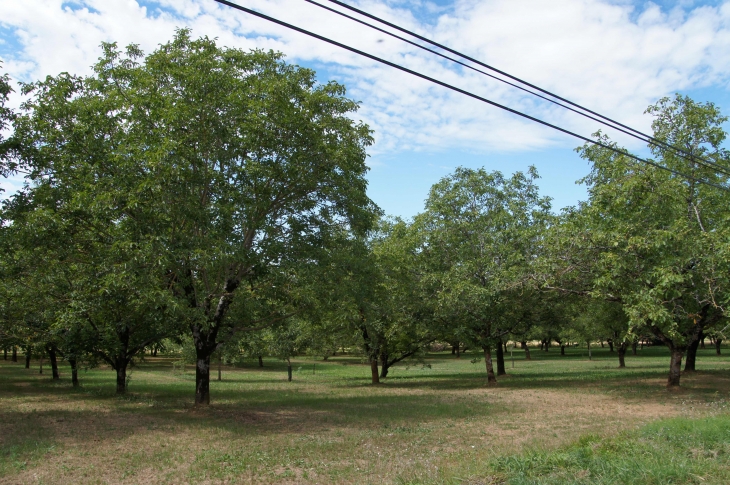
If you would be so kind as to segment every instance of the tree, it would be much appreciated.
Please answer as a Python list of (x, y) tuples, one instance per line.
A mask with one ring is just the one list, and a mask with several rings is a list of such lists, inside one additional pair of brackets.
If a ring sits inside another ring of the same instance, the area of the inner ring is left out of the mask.
[(539, 176), (533, 167), (525, 174), (518, 172), (508, 179), (500, 173), (458, 168), (454, 174), (443, 179), (432, 187), (426, 203), (426, 210), (418, 219), (426, 235), (423, 250), (431, 261), (431, 276), (437, 288), (438, 314), (447, 321), (456, 322), (460, 339), (483, 349), (489, 383), (496, 383), (490, 351), (517, 325), (516, 319), (507, 317), (520, 299), (529, 280), (529, 269), (535, 257), (539, 254), (542, 234), (550, 219), (550, 199), (540, 198), (535, 181)]
[(130, 121), (135, 158), (151, 171), (144, 186), (136, 186), (144, 204), (158, 208), (153, 231), (165, 238), (168, 288), (188, 309), (188, 323), (196, 346), (196, 404), (208, 404), (210, 356), (238, 323), (226, 315), (243, 285), (253, 283), (271, 268), (311, 258), (311, 250), (321, 245), (326, 232), (345, 224), (357, 231), (370, 225), (375, 207), (365, 194), (365, 147), (371, 143), (369, 128), (350, 119), (358, 104), (344, 97), (344, 87), (335, 83), (317, 85), (313, 71), (285, 64), (280, 54), (218, 47), (213, 40), (205, 38), (194, 40), (184, 30), (137, 65), (142, 53), (129, 48), (126, 57), (110, 45), (98, 66), (99, 78), (111, 80), (134, 115)]
[[(563, 246), (574, 253), (567, 259), (562, 275), (582, 272), (581, 280), (588, 285), (575, 291), (620, 304), (628, 318), (627, 334), (636, 333), (638, 329), (646, 328), (670, 349), (671, 359), (667, 386), (679, 386), (681, 361), (685, 351), (698, 339), (702, 331), (718, 323), (724, 314), (722, 306), (728, 298), (727, 262), (723, 259), (729, 215), (726, 192), (698, 181), (703, 180), (722, 185), (728, 180), (726, 176), (700, 163), (699, 158), (708, 159), (724, 167), (729, 166), (727, 153), (721, 146), (726, 135), (721, 126), (726, 120), (714, 105), (697, 103), (686, 97), (678, 95), (673, 99), (664, 98), (646, 111), (654, 117), (653, 127), (654, 137), (666, 144), (680, 148), (689, 158), (673, 150), (651, 146), (658, 163), (670, 169), (690, 175), (691, 179), (646, 165), (600, 146), (586, 144), (578, 152), (593, 164), (593, 172), (583, 181), (588, 185), (589, 201), (574, 211), (566, 222), (564, 234), (571, 233)], [(608, 138), (600, 134), (596, 137), (605, 145), (612, 144)]]

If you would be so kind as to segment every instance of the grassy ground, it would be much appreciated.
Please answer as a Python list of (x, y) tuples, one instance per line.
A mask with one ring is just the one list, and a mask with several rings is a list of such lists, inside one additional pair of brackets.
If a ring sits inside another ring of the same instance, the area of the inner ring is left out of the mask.
[(326, 362), (304, 359), (294, 362), (294, 382), (288, 383), (283, 363), (268, 359), (261, 370), (254, 362), (244, 368), (223, 368), (223, 381), (212, 383), (212, 405), (203, 409), (192, 407), (195, 374), (175, 372), (170, 358), (150, 358), (133, 369), (127, 397), (114, 397), (114, 374), (106, 368), (81, 373), (82, 389), (71, 389), (69, 368), (62, 368), (62, 382), (52, 383), (49, 374), (39, 375), (37, 361), (29, 371), (19, 362), (0, 361), (0, 483), (94, 484), (99, 483), (355, 483), (360, 484), (637, 483), (729, 483), (730, 421), (727, 415), (730, 398), (730, 358), (714, 356), (714, 349), (700, 350), (697, 374), (682, 376), (682, 389), (669, 392), (664, 387), (669, 358), (665, 348), (644, 348), (637, 357), (627, 356), (627, 369), (617, 370), (617, 357), (606, 349), (594, 349), (594, 360), (588, 361), (584, 349), (570, 349), (564, 358), (555, 347), (548, 353), (533, 350), (533, 361), (525, 361), (523, 352), (515, 352), (514, 369), (507, 359), (508, 376), (501, 378), (497, 387), (485, 387), (484, 362), (470, 363), (471, 356), (430, 355), (425, 365), (397, 366), (381, 386), (369, 386), (369, 368), (356, 357), (335, 357)]

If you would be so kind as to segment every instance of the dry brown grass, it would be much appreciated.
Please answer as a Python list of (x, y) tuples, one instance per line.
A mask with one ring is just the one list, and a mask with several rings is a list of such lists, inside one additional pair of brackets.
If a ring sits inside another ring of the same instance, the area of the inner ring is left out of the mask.
[[(378, 387), (365, 386), (367, 370), (356, 365), (342, 367), (332, 362), (332, 375), (311, 376), (298, 374), (294, 383), (287, 383), (279, 373), (254, 369), (226, 369), (224, 383), (214, 385), (212, 406), (198, 409), (189, 405), (190, 376), (178, 376), (162, 366), (136, 369), (128, 398), (114, 398), (107, 389), (112, 387), (110, 372), (98, 370), (86, 375), (84, 391), (72, 392), (66, 384), (50, 384), (48, 378), (7, 365), (1, 367), (0, 445), (5, 452), (0, 484), (191, 483), (321, 483), (500, 483), (501, 478), (487, 474), (486, 464), (496, 456), (519, 452), (529, 447), (557, 447), (588, 433), (608, 435), (664, 417), (710, 413), (729, 395), (730, 379), (720, 374), (702, 373), (684, 379), (685, 387), (679, 392), (667, 393), (657, 371), (640, 371), (607, 379), (602, 374), (615, 375), (603, 363), (571, 363), (585, 373), (596, 372), (596, 380), (570, 377), (549, 385), (540, 385), (540, 375), (531, 383), (530, 368), (561, 374), (564, 361), (524, 363), (496, 388), (485, 388), (476, 369), (465, 361), (434, 362), (434, 371), (400, 369), (390, 381)], [(448, 377), (461, 368), (463, 376)], [(439, 375), (437, 366), (442, 366), (446, 377)]]

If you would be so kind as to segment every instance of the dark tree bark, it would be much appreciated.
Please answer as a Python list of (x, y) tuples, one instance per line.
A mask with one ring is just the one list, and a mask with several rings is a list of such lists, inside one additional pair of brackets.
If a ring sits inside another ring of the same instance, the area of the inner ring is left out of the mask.
[(704, 350), (705, 348), (705, 340), (704, 333), (702, 337), (700, 340), (700, 349)]
[(259, 367), (264, 367), (262, 357), (260, 354), (258, 357), (258, 361)]
[(370, 360), (371, 372), (371, 376), (372, 384), (379, 384), (380, 382), (379, 377), (378, 366), (378, 362), (377, 358), (371, 356)]
[(610, 352), (614, 352), (614, 344), (613, 339), (608, 339), (607, 342), (609, 346), (609, 350)]
[(565, 356), (565, 344), (562, 344), (561, 342), (560, 347), (561, 351), (561, 355)]
[(127, 389), (127, 365), (118, 365), (116, 369), (116, 394), (121, 395), (125, 394)]
[(504, 341), (502, 344), (503, 348), (503, 352), (506, 353), (508, 349), (507, 348), (507, 341)]
[(497, 343), (497, 375), (499, 376), (506, 375), (506, 371), (505, 367), (503, 346), (501, 339)]
[(68, 360), (71, 368), (72, 378), (72, 386), (75, 387), (79, 387), (78, 373), (77, 360), (74, 358), (72, 358)]
[(196, 357), (196, 386), (195, 405), (208, 405), (210, 402), (210, 355), (202, 355), (198, 354)]
[(488, 381), (488, 385), (492, 385), (497, 383), (496, 376), (495, 377), (493, 366), (491, 354), (491, 350), (489, 346), (483, 346), (484, 355), (487, 373)]
[(292, 366), (290, 360), (287, 359), (287, 366), (288, 382), (291, 382), (292, 380)]
[(715, 338), (715, 341), (716, 355), (721, 355), (721, 345), (722, 339), (720, 338)]
[(530, 351), (526, 341), (521, 341), (521, 347), (525, 352), (525, 359), (529, 361), (531, 358)]
[(386, 378), (389, 371), (390, 365), (388, 358), (388, 353), (384, 351), (380, 353), (380, 366), (381, 364), (380, 373), (380, 378)]
[(154, 347), (152, 351), (152, 356), (155, 357), (157, 356), (158, 349), (156, 348), (158, 347)]
[(210, 366), (211, 356), (217, 348), (217, 340), (218, 326), (216, 326), (205, 329), (197, 325), (191, 325), (196, 351), (196, 386), (195, 405), (208, 405), (210, 402)]
[(454, 345), (452, 344), (451, 354), (454, 355), (456, 354), (456, 345)]
[(40, 356), (39, 363), (39, 374), (43, 375), (43, 364), (44, 354), (42, 351)]
[(625, 356), (628, 345), (629, 344), (625, 341), (624, 341), (619, 344), (618, 349), (619, 364), (619, 368), (625, 368)]
[(683, 354), (684, 353), (683, 349), (675, 346), (672, 347), (674, 348), (670, 347), (671, 356), (670, 363), (670, 369), (667, 383), (667, 387), (676, 387), (680, 385), (680, 381), (681, 365)]
[(7, 360), (8, 352), (7, 346), (6, 348), (3, 348), (3, 360)]
[(700, 345), (700, 341), (704, 339), (703, 331), (701, 331), (697, 334), (697, 338), (691, 340), (687, 349), (687, 359), (686, 357), (684, 372), (694, 372), (696, 369), (696, 359), (697, 351)]
[(32, 357), (32, 349), (31, 345), (26, 347), (25, 358), (25, 368), (28, 369), (30, 368), (30, 365)]
[(459, 359), (460, 357), (461, 350), (460, 347), (460, 343), (457, 343), (456, 350), (456, 358)]
[(637, 342), (635, 341), (631, 343), (632, 351), (632, 355), (636, 356), (637, 354)]
[(222, 379), (222, 353), (219, 353), (218, 360), (218, 381), (221, 381)]
[(51, 366), (52, 370), (52, 380), (59, 380), (60, 378), (58, 370), (57, 357), (57, 349), (54, 344), (50, 344), (46, 346), (46, 350), (48, 353)]
[(12, 346), (12, 350), (11, 361), (13, 362), (17, 362), (17, 348), (16, 346)]
[(605, 348), (605, 346), (603, 340), (600, 341), (601, 348)]

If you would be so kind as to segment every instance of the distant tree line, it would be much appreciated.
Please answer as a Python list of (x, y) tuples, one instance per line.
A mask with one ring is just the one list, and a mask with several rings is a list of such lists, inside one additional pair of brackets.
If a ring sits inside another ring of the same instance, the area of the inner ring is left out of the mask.
[[(69, 362), (74, 386), (80, 369), (106, 364), (117, 373), (117, 393), (126, 393), (129, 365), (143, 353), (182, 348), (196, 369), (195, 403), (209, 404), (212, 364), (268, 355), (289, 360), (300, 353), (328, 358), (344, 348), (357, 350), (370, 365), (373, 384), (379, 382), (396, 362), (420, 358), (434, 344), (479, 350), (489, 384), (505, 373), (504, 356), (507, 342), (520, 345), (529, 359), (529, 343), (536, 341), (547, 351), (554, 341), (562, 351), (573, 342), (607, 342), (624, 367), (626, 353), (646, 338), (664, 343), (671, 353), (668, 386), (679, 386), (682, 359), (692, 372), (699, 344), (709, 337), (721, 349), (730, 285), (730, 193), (702, 182), (724, 185), (729, 179), (719, 168), (730, 167), (722, 125), (726, 120), (715, 106), (678, 95), (649, 107), (655, 139), (682, 150), (651, 148), (655, 162), (693, 177), (689, 180), (590, 143), (577, 150), (593, 169), (584, 180), (589, 200), (554, 214), (549, 198), (539, 195), (535, 168), (509, 175), (460, 167), (432, 187), (423, 212), (408, 221), (385, 217), (366, 194), (366, 148), (373, 142), (370, 128), (352, 120), (358, 106), (338, 83), (318, 84), (313, 71), (285, 63), (280, 53), (222, 48), (209, 38), (193, 39), (185, 29), (147, 56), (136, 46), (105, 45), (91, 76), (60, 75), (22, 86), (26, 100), (18, 111), (6, 107), (12, 89), (7, 75), (0, 78), (0, 159), (4, 176), (23, 175), (26, 184), (3, 201), (0, 230), (0, 347), (15, 360), (21, 348), (28, 367), (32, 354), (47, 356), (55, 379), (60, 359)], [(616, 146), (605, 134), (595, 134), (603, 145)]]

